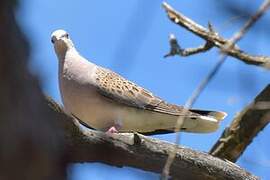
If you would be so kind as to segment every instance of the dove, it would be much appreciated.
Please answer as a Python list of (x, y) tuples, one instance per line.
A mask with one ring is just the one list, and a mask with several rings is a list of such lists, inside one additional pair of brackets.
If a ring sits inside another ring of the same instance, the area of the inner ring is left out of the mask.
[(183, 117), (181, 131), (185, 132), (200, 133), (209, 133), (217, 130), (221, 120), (225, 118), (226, 112), (204, 110), (188, 109), (183, 113), (184, 107), (172, 104), (165, 101), (152, 93), (148, 90), (126, 79), (120, 75), (106, 68), (97, 65), (83, 57), (76, 49), (69, 35), (66, 31), (60, 29), (53, 32), (51, 38), (58, 61), (58, 75), (60, 92), (65, 111), (77, 118), (80, 122), (88, 127), (102, 131), (114, 133), (119, 132), (136, 132), (149, 135), (155, 134), (170, 133), (174, 132), (176, 123), (179, 117)]

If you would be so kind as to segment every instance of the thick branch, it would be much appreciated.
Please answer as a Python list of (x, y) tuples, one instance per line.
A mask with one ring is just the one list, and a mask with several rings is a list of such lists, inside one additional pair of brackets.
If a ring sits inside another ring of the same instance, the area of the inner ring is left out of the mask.
[[(116, 134), (109, 136), (102, 132), (97, 131), (84, 128), (82, 128), (78, 121), (66, 115), (58, 105), (48, 98), (47, 102), (51, 108), (58, 112), (57, 115), (58, 121), (64, 132), (64, 136), (66, 140), (66, 149), (68, 153), (68, 158), (70, 162), (100, 162), (120, 167), (124, 166), (128, 166), (158, 173), (162, 173), (162, 169), (168, 155), (173, 150), (174, 145), (166, 142), (134, 133)], [(214, 157), (206, 153), (196, 151), (183, 147), (178, 147), (176, 158), (171, 168), (171, 176), (176, 179), (253, 179), (257, 179), (257, 177), (253, 176), (236, 165)]]
[[(229, 40), (227, 40), (222, 37), (215, 32), (213, 34), (213, 29), (209, 30), (200, 25), (196, 23), (179, 12), (173, 9), (171, 6), (164, 2), (163, 5), (167, 13), (170, 20), (177, 24), (181, 26), (198, 36), (202, 38), (207, 42), (211, 42), (211, 44), (221, 49), (223, 48), (225, 44), (229, 44)], [(241, 50), (236, 46), (233, 47), (229, 49), (228, 48), (227, 54), (240, 60), (248, 64), (257, 65), (269, 68), (270, 66), (270, 57), (266, 56), (259, 56), (251, 55)]]
[(212, 155), (235, 162), (241, 155), (247, 147), (252, 141), (253, 138), (257, 136), (258, 133), (263, 130), (264, 127), (269, 123), (270, 119), (270, 84), (255, 98), (254, 102), (249, 105), (241, 112), (236, 116), (229, 127), (225, 129), (222, 135), (213, 147), (210, 152)]
[(40, 180), (51, 179), (63, 180), (66, 179), (66, 168), (67, 164), (60, 151), (62, 147), (62, 140), (58, 134), (62, 130), (59, 130), (55, 123), (54, 112), (50, 110), (44, 102), (43, 95), (36, 78), (31, 75), (28, 70), (29, 58), (29, 45), (16, 21), (15, 12), (17, 0), (0, 0), (0, 20), (1, 24), (0, 33), (0, 121), (0, 179)]

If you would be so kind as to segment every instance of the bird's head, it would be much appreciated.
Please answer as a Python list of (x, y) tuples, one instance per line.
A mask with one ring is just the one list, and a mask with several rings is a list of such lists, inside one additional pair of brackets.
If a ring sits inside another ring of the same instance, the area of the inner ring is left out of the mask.
[(74, 48), (74, 46), (70, 38), (68, 33), (66, 31), (59, 29), (61, 30), (57, 30), (52, 33), (51, 38), (51, 42), (53, 43), (55, 50), (58, 53), (56, 54), (61, 54), (66, 53), (67, 50)]

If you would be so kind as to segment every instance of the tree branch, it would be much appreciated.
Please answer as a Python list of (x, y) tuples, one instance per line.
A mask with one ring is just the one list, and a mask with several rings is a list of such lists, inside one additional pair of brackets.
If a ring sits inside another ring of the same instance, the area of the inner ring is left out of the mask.
[(183, 56), (188, 56), (199, 53), (208, 51), (209, 50), (214, 46), (211, 42), (207, 41), (205, 44), (195, 48), (190, 48), (182, 49), (179, 44), (174, 34), (171, 34), (169, 38), (170, 48), (171, 46), (170, 52), (163, 57), (166, 58), (172, 56), (178, 55)]
[[(135, 133), (131, 133), (113, 134), (109, 136), (102, 132), (85, 128), (80, 125), (78, 121), (69, 116), (51, 99), (46, 99), (47, 103), (53, 110), (57, 112), (57, 117), (59, 125), (62, 129), (66, 140), (66, 144), (65, 148), (68, 152), (67, 156), (70, 163), (81, 162), (99, 162), (120, 167), (124, 166), (128, 166), (158, 173), (161, 173), (165, 162), (169, 153), (174, 149), (174, 145), (169, 143)], [(214, 157), (206, 153), (196, 151), (183, 147), (178, 147), (176, 158), (171, 168), (171, 176), (175, 179), (255, 179), (259, 179), (232, 163)]]
[[(165, 9), (170, 20), (175, 23), (183, 27), (189, 31), (200, 37), (206, 41), (207, 42), (211, 42), (211, 44), (221, 49), (225, 46), (224, 45), (229, 43), (229, 40), (226, 39), (222, 37), (216, 32), (212, 29), (207, 29), (200, 25), (195, 22), (174, 9), (168, 4), (164, 2), (163, 6)], [(270, 68), (270, 57), (266, 56), (259, 56), (251, 55), (247, 53), (240, 49), (239, 49), (236, 45), (226, 51), (227, 54), (240, 60), (248, 64), (256, 65), (261, 66), (266, 68)], [(178, 55), (182, 55), (179, 52)]]
[(265, 126), (269, 123), (270, 119), (270, 84), (255, 98), (255, 100), (237, 115), (232, 122), (229, 127), (224, 130), (222, 135), (210, 151), (211, 155), (215, 156), (235, 162), (241, 155), (252, 141), (254, 137), (256, 137), (259, 132), (263, 130)]
[[(244, 35), (261, 16), (266, 12), (270, 5), (270, 0), (265, 0), (260, 7), (256, 12), (244, 25), (238, 32), (234, 34), (227, 44), (223, 45), (225, 46), (221, 48), (221, 55), (218, 61), (215, 66), (205, 78), (206, 79), (203, 79), (199, 85), (192, 94), (191, 96), (185, 104), (184, 106), (186, 110), (187, 109), (190, 109), (206, 86), (214, 76), (221, 67), (222, 65), (225, 61), (228, 55), (227, 55), (235, 46), (235, 45)], [(167, 180), (169, 176), (170, 168), (171, 165), (175, 157), (176, 153), (176, 148), (174, 152), (173, 150), (169, 155), (164, 167), (162, 174), (162, 179)], [(178, 144), (180, 137), (179, 131), (181, 127), (181, 122), (183, 122), (183, 116), (179, 117), (176, 123), (175, 128), (175, 132), (178, 132), (176, 136), (176, 143), (174, 144)], [(171, 45), (172, 43), (176, 49), (181, 47), (178, 45), (176, 39), (175, 42), (171, 41)], [(207, 45), (208, 43), (207, 42), (205, 46), (200, 49), (194, 50), (195, 51), (199, 52), (207, 49)], [(209, 23), (209, 30), (211, 34), (215, 34), (213, 29), (211, 25)], [(210, 45), (208, 49), (210, 49), (212, 45), (209, 43)], [(185, 114), (186, 112), (185, 110), (181, 113)]]
[(16, 0), (0, 0), (0, 20), (1, 24), (0, 33), (0, 80), (1, 84), (0, 91), (0, 179), (5, 179), (38, 180), (53, 179), (62, 180), (66, 179), (66, 168), (67, 164), (62, 153), (62, 138), (57, 134), (61, 131), (55, 124), (54, 112), (50, 110), (44, 102), (42, 91), (36, 78), (31, 75), (28, 70), (29, 56), (30, 49), (28, 42), (21, 31), (16, 21), (15, 11), (17, 2)]

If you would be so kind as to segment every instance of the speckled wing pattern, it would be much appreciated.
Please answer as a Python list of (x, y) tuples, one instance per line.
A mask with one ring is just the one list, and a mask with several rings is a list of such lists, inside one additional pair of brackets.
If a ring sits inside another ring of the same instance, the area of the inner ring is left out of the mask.
[[(154, 96), (151, 92), (137, 85), (132, 82), (127, 80), (118, 74), (111, 71), (111, 70), (100, 67), (98, 67), (96, 73), (96, 78), (97, 86), (100, 92), (100, 93), (114, 101), (128, 105), (134, 107), (162, 113), (178, 116), (182, 114), (183, 107), (167, 103), (158, 97)], [(198, 116), (198, 114), (189, 111), (184, 115), (193, 116)]]

